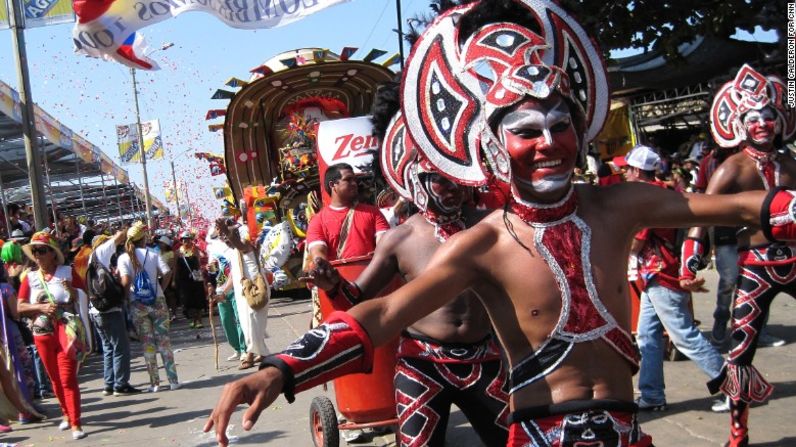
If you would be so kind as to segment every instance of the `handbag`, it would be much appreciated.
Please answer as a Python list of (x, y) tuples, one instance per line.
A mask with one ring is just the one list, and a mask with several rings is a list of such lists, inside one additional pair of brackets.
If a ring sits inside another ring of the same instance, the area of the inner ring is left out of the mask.
[[(66, 349), (66, 353), (78, 362), (82, 362), (88, 357), (90, 349), (87, 332), (82, 320), (79, 315), (69, 312), (63, 311), (59, 306), (57, 312), (59, 320), (65, 325), (65, 332), (67, 344)], [(39, 278), (46, 295), (51, 304), (56, 304), (45, 280), (42, 271), (39, 269)], [(72, 299), (76, 307), (77, 298), (75, 295)]]
[(241, 251), (237, 249), (239, 261), (239, 267), (241, 274), (242, 292), (249, 306), (254, 310), (259, 310), (267, 306), (270, 296), (270, 292), (269, 287), (261, 271), (256, 252), (255, 255), (255, 261), (257, 265), (257, 272), (252, 279), (246, 277), (243, 267), (244, 263), (243, 257)]

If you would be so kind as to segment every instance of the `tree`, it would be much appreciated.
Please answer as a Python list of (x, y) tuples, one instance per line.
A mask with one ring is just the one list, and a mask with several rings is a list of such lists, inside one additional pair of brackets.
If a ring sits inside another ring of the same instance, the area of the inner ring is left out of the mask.
[(786, 2), (782, 0), (615, 0), (611, 1), (579, 0), (560, 0), (561, 5), (576, 16), (589, 33), (597, 39), (604, 51), (626, 48), (634, 48), (660, 51), (668, 58), (679, 58), (677, 48), (680, 44), (692, 41), (698, 35), (728, 38), (739, 29), (753, 33), (755, 26), (777, 30), (779, 43), (784, 54), (786, 17)]

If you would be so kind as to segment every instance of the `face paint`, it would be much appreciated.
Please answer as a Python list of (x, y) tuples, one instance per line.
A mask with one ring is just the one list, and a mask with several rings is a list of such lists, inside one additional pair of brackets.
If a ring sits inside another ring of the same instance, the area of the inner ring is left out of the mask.
[(777, 133), (777, 127), (776, 116), (774, 112), (769, 106), (761, 110), (752, 110), (744, 115), (742, 123), (747, 135), (748, 140), (758, 145), (767, 146), (772, 145)]
[(438, 212), (447, 215), (455, 214), (460, 212), (463, 199), (464, 188), (436, 173), (428, 173), (423, 176), (422, 183), (429, 196), (429, 206), (434, 208)]
[(555, 101), (528, 100), (521, 103), (506, 115), (500, 122), (499, 133), (511, 158), (512, 176), (515, 184), (529, 189), (531, 193), (549, 194), (568, 189), (576, 161), (579, 144), (568, 105), (558, 97)]
[(617, 447), (621, 445), (621, 439), (622, 435), (616, 428), (613, 420), (607, 411), (600, 411), (594, 410), (585, 413), (569, 415), (564, 417), (560, 442), (561, 447)]

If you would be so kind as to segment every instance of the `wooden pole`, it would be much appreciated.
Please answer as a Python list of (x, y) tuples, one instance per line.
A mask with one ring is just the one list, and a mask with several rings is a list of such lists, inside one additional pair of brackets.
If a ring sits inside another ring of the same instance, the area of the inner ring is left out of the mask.
[(214, 350), (215, 368), (218, 372), (219, 368), (219, 347), (215, 327), (214, 319), (213, 314), (214, 301), (211, 297), (209, 300), (208, 298), (209, 308), (209, 318), (211, 330), (212, 337), (214, 345)]

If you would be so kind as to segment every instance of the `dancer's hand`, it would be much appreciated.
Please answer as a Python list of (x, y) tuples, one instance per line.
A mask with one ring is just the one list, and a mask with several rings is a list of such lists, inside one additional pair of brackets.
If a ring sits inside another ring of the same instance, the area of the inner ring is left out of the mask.
[(328, 260), (319, 257), (314, 260), (314, 267), (308, 271), (299, 279), (313, 282), (318, 287), (328, 292), (334, 289), (339, 284), (340, 280), (339, 272), (332, 266)]
[(204, 427), (202, 431), (207, 432), (214, 428), (219, 446), (226, 447), (229, 443), (226, 432), (231, 415), (239, 404), (246, 403), (250, 405), (243, 415), (243, 429), (249, 431), (257, 421), (262, 411), (270, 405), (281, 393), (284, 381), (281, 371), (273, 367), (267, 368), (225, 385), (220, 398)]
[(684, 289), (691, 292), (700, 292), (704, 293), (710, 291), (704, 287), (705, 279), (698, 277), (693, 279), (680, 279), (680, 286)]

